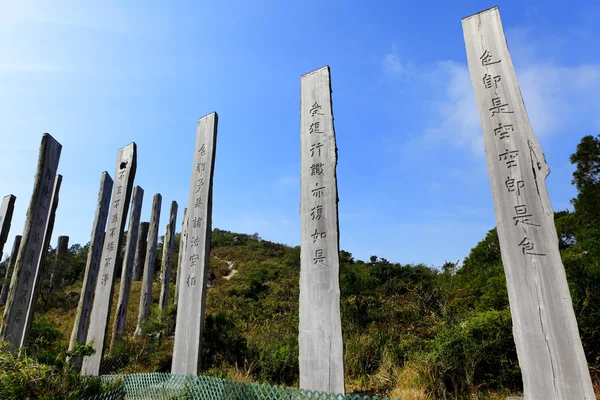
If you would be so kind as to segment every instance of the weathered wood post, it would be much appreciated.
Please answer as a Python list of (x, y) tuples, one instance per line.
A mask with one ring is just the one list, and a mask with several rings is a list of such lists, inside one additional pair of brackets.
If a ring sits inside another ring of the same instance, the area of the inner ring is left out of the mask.
[[(3, 199), (0, 209), (0, 260), (2, 259), (3, 255), (4, 246), (7, 240), (11, 225), (12, 218), (14, 210), (14, 205), (17, 198), (13, 195), (6, 195)], [(11, 263), (13, 257), (11, 252), (11, 256), (7, 266), (5, 277), (0, 295), (0, 306), (5, 305), (8, 292), (12, 268)], [(13, 254), (14, 252), (14, 244), (13, 246)], [(18, 245), (17, 247), (17, 253), (18, 251)]]
[(62, 175), (58, 174), (55, 178), (52, 194), (52, 198), (48, 220), (46, 227), (46, 232), (44, 242), (39, 260), (39, 267), (34, 275), (33, 282), (33, 289), (31, 293), (31, 299), (29, 303), (27, 312), (25, 317), (25, 321), (23, 335), (21, 341), (20, 348), (26, 347), (28, 345), (29, 333), (34, 317), (35, 308), (37, 303), (37, 296), (39, 292), (42, 280), (45, 273), (44, 269), (45, 265), (45, 261), (49, 251), (55, 221), (56, 211), (58, 207), (60, 190), (62, 181)]
[(33, 279), (40, 266), (40, 261), (48, 248), (43, 248), (51, 205), (53, 185), (55, 181), (62, 146), (48, 134), (44, 134), (42, 139), (31, 201), (27, 213), (21, 244), (13, 272), (2, 323), (0, 330), (0, 340), (8, 341), (10, 349), (17, 349), (20, 345), (25, 327), (25, 318), (32, 298), (37, 299), (34, 293)]
[(161, 290), (159, 304), (159, 308), (163, 310), (167, 309), (168, 303), (168, 298), (173, 254), (177, 215), (178, 205), (176, 201), (172, 201), (170, 209), (170, 216), (169, 223), (166, 228), (163, 246), (162, 264), (161, 273)]
[(17, 257), (21, 241), (22, 235), (16, 235), (14, 241), (12, 250), (6, 271), (5, 278), (0, 296), (0, 306), (4, 306), (6, 303), (11, 278), (13, 269), (16, 262)]
[(176, 374), (196, 375), (200, 364), (200, 359), (204, 321), (207, 270), (209, 265), (212, 211), (212, 185), (216, 148), (218, 115), (214, 112), (204, 117), (200, 118), (197, 127), (195, 152), (193, 162), (192, 176), (187, 208), (189, 224), (188, 232), (181, 272), (173, 357), (171, 373)]
[(300, 388), (304, 389), (338, 393), (345, 393), (343, 358), (343, 350), (340, 309), (339, 268), (338, 200), (336, 173), (337, 157), (336, 139), (333, 121), (330, 76), (329, 66), (301, 76), (301, 204), (300, 208), (301, 228), (300, 312), (299, 317), (299, 352)]
[(14, 195), (8, 195), (3, 198), (2, 204), (0, 206), (0, 260), (2, 259), (4, 246), (7, 240), (11, 225), (12, 218), (14, 210), (14, 206), (16, 198)]
[(121, 339), (125, 326), (127, 311), (129, 302), (133, 271), (133, 265), (135, 250), (139, 228), (139, 223), (143, 200), (143, 189), (139, 186), (135, 186), (133, 193), (132, 206), (129, 221), (129, 226), (124, 255), (122, 269), (117, 307), (112, 332), (109, 350), (109, 354), (114, 354), (115, 346), (117, 342)]
[(147, 241), (149, 226), (149, 222), (141, 222), (139, 225), (138, 239), (136, 249), (134, 262), (133, 281), (140, 281), (143, 275), (144, 265), (147, 247)]
[(84, 357), (82, 368), (82, 375), (99, 375), (112, 299), (114, 284), (114, 277), (115, 265), (118, 255), (119, 245), (126, 221), (126, 217), (130, 202), (137, 165), (137, 150), (134, 142), (118, 151), (115, 175), (115, 188), (112, 197), (105, 239), (102, 249), (101, 264), (96, 286), (93, 307), (91, 313), (86, 343), (93, 341), (92, 345), (96, 353), (88, 357)]
[[(113, 181), (109, 174), (105, 170), (102, 174), (98, 196), (97, 205), (94, 219), (86, 264), (86, 268), (75, 321), (70, 340), (69, 347), (69, 351), (73, 351), (77, 344), (87, 344), (86, 341), (89, 324), (90, 313), (93, 305), (94, 295), (99, 269), (103, 245), (111, 195), (113, 185)], [(81, 366), (81, 357), (74, 358), (74, 365), (78, 371)]]
[(188, 223), (187, 216), (187, 208), (184, 208), (182, 222), (182, 228), (180, 236), (180, 240), (178, 256), (176, 283), (174, 298), (174, 304), (177, 305), (179, 290), (181, 272), (181, 268), (182, 262), (184, 256), (186, 239), (187, 237), (187, 229)]
[(490, 178), (503, 265), (505, 269), (516, 347), (523, 378), (525, 399), (595, 399), (594, 393), (580, 338), (563, 265), (560, 256), (554, 218), (545, 183), (549, 170), (539, 144), (530, 125), (506, 42), (498, 9), (496, 7), (463, 19), (462, 23), (470, 73), (483, 132), (487, 165)]
[(60, 285), (62, 278), (62, 270), (59, 265), (60, 261), (65, 255), (68, 251), (69, 237), (67, 236), (59, 236), (56, 251), (56, 262), (53, 268), (51, 279), (51, 283), (53, 287)]
[(142, 334), (142, 328), (146, 319), (150, 314), (151, 299), (156, 257), (156, 252), (160, 219), (160, 214), (162, 199), (161, 194), (155, 194), (153, 200), (147, 247), (142, 284), (138, 317), (138, 321), (134, 336), (139, 338)]

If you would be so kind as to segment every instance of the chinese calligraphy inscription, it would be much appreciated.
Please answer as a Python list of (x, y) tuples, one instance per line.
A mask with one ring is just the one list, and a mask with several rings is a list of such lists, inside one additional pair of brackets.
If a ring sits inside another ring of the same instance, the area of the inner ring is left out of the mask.
[(582, 399), (595, 398), (581, 343), (564, 271), (558, 248), (557, 236), (545, 181), (549, 171), (539, 144), (531, 128), (506, 43), (498, 9), (495, 7), (463, 19), (463, 30), (467, 52), (468, 64), (483, 132), (487, 164), (492, 190), (503, 265), (505, 270), (516, 346), (523, 378), (525, 399)]

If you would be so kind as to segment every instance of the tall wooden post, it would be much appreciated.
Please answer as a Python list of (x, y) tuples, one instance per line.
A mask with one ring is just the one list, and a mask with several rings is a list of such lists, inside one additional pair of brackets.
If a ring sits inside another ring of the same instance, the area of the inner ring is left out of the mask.
[(543, 153), (530, 125), (504, 34), (498, 9), (495, 7), (462, 20), (468, 63), (484, 137), (486, 158), (492, 191), (503, 265), (505, 269), (516, 347), (523, 378), (525, 399), (591, 399), (595, 397), (579, 334), (564, 270), (560, 255), (552, 210), (545, 183), (549, 170)]
[(139, 225), (138, 239), (136, 247), (134, 262), (133, 281), (140, 281), (143, 275), (144, 265), (147, 248), (147, 240), (149, 228), (149, 222), (141, 222)]
[(117, 310), (114, 321), (109, 350), (110, 354), (114, 354), (115, 346), (117, 342), (121, 339), (125, 325), (130, 295), (133, 271), (133, 264), (136, 244), (139, 227), (139, 223), (143, 200), (143, 189), (139, 186), (135, 186), (133, 193), (132, 206), (129, 221), (129, 226), (124, 256), (123, 261)]
[(333, 121), (330, 76), (329, 67), (323, 67), (301, 77), (301, 205), (300, 209), (301, 231), (300, 309), (299, 322), (299, 348), (300, 388), (304, 389), (338, 393), (345, 393), (344, 381), (343, 350), (340, 309), (339, 268), (338, 200), (336, 173), (337, 157), (336, 139)]
[(174, 303), (176, 306), (178, 299), (182, 261), (184, 256), (186, 239), (187, 237), (187, 229), (188, 225), (187, 214), (187, 208), (184, 208), (182, 222), (182, 229), (180, 235), (180, 240), (178, 256), (176, 283), (174, 299)]
[(115, 175), (115, 189), (112, 197), (106, 234), (102, 252), (100, 269), (96, 285), (95, 295), (86, 342), (93, 341), (93, 347), (96, 353), (83, 359), (82, 374), (95, 376), (99, 374), (112, 299), (114, 284), (114, 277), (115, 265), (118, 255), (119, 245), (126, 221), (126, 217), (130, 202), (137, 165), (137, 150), (134, 142), (118, 151)]
[(44, 134), (42, 140), (34, 183), (33, 193), (27, 214), (21, 244), (15, 265), (12, 277), (0, 332), (0, 340), (8, 341), (10, 349), (16, 349), (20, 346), (25, 328), (26, 316), (32, 296), (35, 300), (33, 281), (47, 248), (43, 248), (50, 211), (53, 185), (55, 181), (62, 146), (48, 134)]
[[(89, 324), (90, 313), (93, 305), (94, 295), (99, 269), (105, 235), (105, 231), (113, 185), (113, 181), (109, 174), (105, 170), (102, 174), (98, 196), (96, 210), (92, 230), (86, 265), (85, 273), (75, 321), (70, 340), (69, 347), (69, 351), (74, 350), (76, 344), (87, 344), (86, 341)], [(81, 357), (77, 357), (74, 361), (74, 365), (78, 370), (81, 366)]]
[(143, 275), (137, 326), (134, 334), (137, 338), (141, 336), (144, 322), (150, 314), (151, 299), (156, 257), (156, 252), (160, 219), (160, 214), (162, 199), (161, 194), (155, 194), (153, 200), (151, 218), (149, 229), (147, 248)]
[(161, 290), (159, 304), (159, 308), (164, 311), (168, 305), (168, 297), (170, 280), (172, 263), (172, 258), (174, 246), (175, 230), (178, 206), (177, 202), (173, 201), (170, 208), (170, 216), (169, 223), (166, 228), (163, 246), (162, 264), (161, 271)]
[(8, 195), (3, 198), (2, 203), (0, 206), (0, 260), (2, 259), (4, 246), (7, 240), (10, 229), (16, 198), (14, 195)]
[(20, 245), (22, 236), (20, 235), (16, 235), (14, 241), (12, 250), (6, 271), (5, 278), (0, 296), (0, 306), (4, 306), (6, 303), (8, 292), (13, 270), (15, 265)]
[(200, 359), (204, 321), (207, 270), (209, 266), (212, 211), (212, 185), (216, 148), (218, 116), (214, 112), (198, 120), (194, 158), (192, 169), (192, 176), (187, 208), (189, 224), (188, 235), (181, 272), (173, 357), (171, 372), (175, 374), (187, 374), (196, 375), (200, 364)]
[(55, 178), (52, 194), (52, 199), (50, 209), (50, 213), (46, 227), (46, 232), (43, 246), (39, 261), (39, 267), (34, 275), (33, 284), (33, 290), (31, 293), (31, 297), (25, 319), (25, 324), (23, 334), (21, 340), (20, 348), (28, 346), (29, 333), (34, 317), (35, 308), (37, 303), (37, 296), (39, 292), (42, 280), (45, 273), (43, 269), (45, 266), (45, 261), (49, 251), (50, 247), (57, 209), (59, 201), (59, 194), (62, 182), (62, 175), (58, 174)]
[(62, 270), (59, 264), (60, 261), (65, 255), (68, 251), (69, 237), (67, 236), (59, 236), (58, 239), (56, 251), (56, 263), (53, 268), (51, 279), (52, 286), (55, 287), (61, 284), (62, 278)]

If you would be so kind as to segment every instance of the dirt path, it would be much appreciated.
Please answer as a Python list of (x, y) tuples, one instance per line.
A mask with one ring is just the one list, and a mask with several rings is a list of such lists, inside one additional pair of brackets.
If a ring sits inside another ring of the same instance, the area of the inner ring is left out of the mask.
[(229, 271), (228, 275), (222, 277), (226, 280), (230, 280), (238, 271), (235, 269), (234, 268), (235, 262), (231, 261), (223, 260), (215, 256), (214, 257), (214, 258), (220, 261), (224, 262), (228, 264), (228, 268), (230, 272)]

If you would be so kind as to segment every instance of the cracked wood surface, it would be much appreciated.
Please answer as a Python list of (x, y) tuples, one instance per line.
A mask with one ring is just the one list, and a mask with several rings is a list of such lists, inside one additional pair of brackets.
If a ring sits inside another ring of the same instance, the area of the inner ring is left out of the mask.
[(523, 378), (525, 399), (595, 399), (594, 393), (576, 322), (564, 269), (559, 251), (553, 213), (545, 183), (549, 170), (539, 144), (531, 128), (506, 42), (498, 9), (495, 7), (462, 20), (469, 69), (483, 132), (487, 164), (492, 190), (497, 228), (507, 283), (515, 342)]

